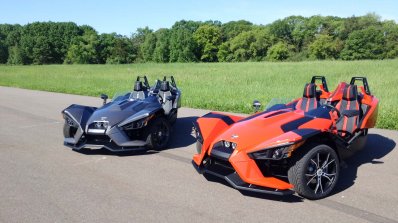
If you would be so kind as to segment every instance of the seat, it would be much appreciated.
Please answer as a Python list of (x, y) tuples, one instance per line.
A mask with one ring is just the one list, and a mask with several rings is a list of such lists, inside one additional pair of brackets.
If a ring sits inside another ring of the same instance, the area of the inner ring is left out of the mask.
[(147, 95), (146, 92), (147, 89), (146, 88), (141, 81), (136, 81), (134, 85), (134, 88), (132, 93), (130, 97), (132, 99), (145, 99)]
[(173, 107), (173, 96), (171, 90), (169, 81), (162, 81), (160, 86), (160, 90), (158, 94), (161, 97), (162, 101), (162, 106), (164, 110), (166, 115), (168, 115), (172, 109)]
[(337, 108), (342, 116), (337, 120), (336, 125), (337, 130), (340, 135), (344, 137), (348, 135), (352, 135), (357, 128), (358, 127), (360, 111), (360, 104), (358, 100), (358, 94), (356, 85), (352, 85), (350, 84), (345, 87), (343, 91), (343, 95), (341, 100), (336, 104), (336, 110)]
[(316, 96), (316, 85), (312, 83), (307, 83), (305, 86), (303, 94), (303, 98), (299, 99), (296, 105), (296, 109), (305, 111), (306, 112), (310, 111), (308, 110), (316, 109), (319, 105), (319, 103)]

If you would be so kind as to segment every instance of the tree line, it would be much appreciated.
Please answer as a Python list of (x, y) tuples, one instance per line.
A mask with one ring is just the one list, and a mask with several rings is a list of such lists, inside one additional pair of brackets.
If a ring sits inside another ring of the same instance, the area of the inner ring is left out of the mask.
[(363, 16), (355, 16), (344, 18), (329, 16), (314, 16), (310, 17), (292, 16), (277, 20), (267, 25), (256, 25), (248, 21), (242, 20), (223, 23), (216, 21), (178, 21), (170, 28), (162, 28), (155, 31), (147, 27), (138, 29), (129, 37), (112, 33), (98, 34), (95, 29), (87, 25), (79, 26), (72, 22), (36, 22), (25, 25), (0, 24), (0, 64), (118, 64), (142, 62), (230, 62), (253, 61), (291, 61), (335, 59), (348, 60), (373, 59), (385, 59), (398, 57), (398, 26), (395, 21), (382, 20), (375, 14), (368, 14)]

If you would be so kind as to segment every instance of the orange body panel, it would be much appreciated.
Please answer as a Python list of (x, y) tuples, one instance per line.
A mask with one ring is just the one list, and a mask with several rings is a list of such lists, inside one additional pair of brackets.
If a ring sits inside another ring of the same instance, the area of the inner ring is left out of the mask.
[(327, 100), (330, 102), (337, 101), (341, 100), (343, 95), (344, 89), (346, 87), (347, 83), (343, 82), (341, 82), (336, 88), (333, 92), (333, 94), (332, 92)]
[(293, 185), (273, 177), (264, 177), (262, 173), (259, 169), (255, 161), (249, 158), (246, 153), (237, 151), (235, 151), (231, 156), (229, 160), (232, 165), (238, 174), (241, 178), (241, 179), (250, 184), (258, 185), (266, 187), (279, 189), (281, 190), (292, 189)]
[(320, 88), (321, 92), (320, 98), (322, 99), (326, 99), (330, 97), (331, 93), (326, 91), (324, 88), (323, 84), (319, 84), (318, 87)]
[[(283, 113), (268, 117), (267, 118), (268, 114), (261, 115), (253, 119), (242, 122), (238, 122), (234, 124), (224, 131), (219, 133), (214, 142), (225, 140), (232, 142), (237, 143), (237, 147), (236, 150), (247, 150), (254, 147), (256, 145), (267, 140), (281, 135), (285, 132), (280, 128), (284, 124), (303, 117), (303, 112), (299, 111), (290, 111)], [(237, 135), (237, 138), (232, 138), (232, 135)]]
[(374, 97), (372, 97), (372, 102), (371, 100), (369, 111), (366, 113), (361, 125), (360, 128), (373, 128), (376, 124), (378, 113), (378, 99)]
[[(202, 150), (201, 154), (196, 154), (193, 159), (196, 164), (200, 165), (210, 145), (214, 140), (216, 136), (225, 130), (230, 126), (224, 122), (220, 119), (214, 118), (199, 118), (197, 121), (198, 125), (199, 123), (201, 133), (204, 140), (204, 144), (202, 146)], [(230, 115), (227, 117), (230, 117), (234, 122), (238, 121), (244, 117)], [(219, 113), (211, 112), (214, 114), (221, 114)]]

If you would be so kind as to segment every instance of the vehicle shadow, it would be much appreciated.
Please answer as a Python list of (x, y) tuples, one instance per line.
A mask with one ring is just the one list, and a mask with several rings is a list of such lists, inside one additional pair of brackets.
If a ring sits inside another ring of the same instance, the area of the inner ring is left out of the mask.
[[(195, 116), (189, 117), (182, 117), (177, 119), (175, 124), (174, 124), (170, 139), (169, 144), (164, 150), (169, 150), (188, 146), (194, 143), (196, 139), (191, 134), (192, 132), (193, 122), (199, 117)], [(156, 151), (143, 149), (132, 151), (113, 152), (103, 148), (101, 149), (96, 149), (92, 150), (90, 149), (86, 149), (76, 150), (76, 152), (86, 155), (100, 155), (121, 156), (119, 157), (127, 156), (148, 155), (160, 152)]]
[(394, 141), (386, 137), (376, 134), (369, 134), (365, 147), (360, 151), (359, 151), (352, 156), (344, 160), (344, 164), (340, 172), (340, 176), (337, 184), (333, 194), (341, 192), (355, 184), (355, 181), (357, 177), (357, 172), (359, 167), (364, 164), (368, 163), (375, 164), (383, 164), (383, 161), (377, 160), (382, 158), (392, 151), (395, 148), (396, 144)]
[(174, 124), (172, 133), (170, 141), (167, 149), (171, 149), (185, 147), (195, 143), (196, 139), (195, 138), (191, 133), (192, 133), (193, 122), (199, 117), (196, 116), (192, 116), (188, 117), (184, 117), (178, 118), (175, 124)]

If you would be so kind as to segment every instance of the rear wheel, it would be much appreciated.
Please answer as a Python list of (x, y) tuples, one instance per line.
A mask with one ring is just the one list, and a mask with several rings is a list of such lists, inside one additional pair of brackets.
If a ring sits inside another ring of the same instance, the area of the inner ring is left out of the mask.
[(163, 117), (157, 117), (149, 123), (148, 129), (147, 144), (149, 149), (158, 150), (164, 149), (167, 145), (169, 141), (170, 137), (170, 133), (171, 129), (170, 125), (167, 120)]
[(322, 145), (310, 144), (294, 155), (296, 156), (292, 158), (292, 164), (288, 172), (288, 178), (290, 183), (294, 185), (295, 191), (300, 195), (308, 199), (320, 199), (329, 195), (333, 190), (337, 182), (339, 175), (339, 159), (336, 152), (332, 148), (327, 145), (321, 144)]

